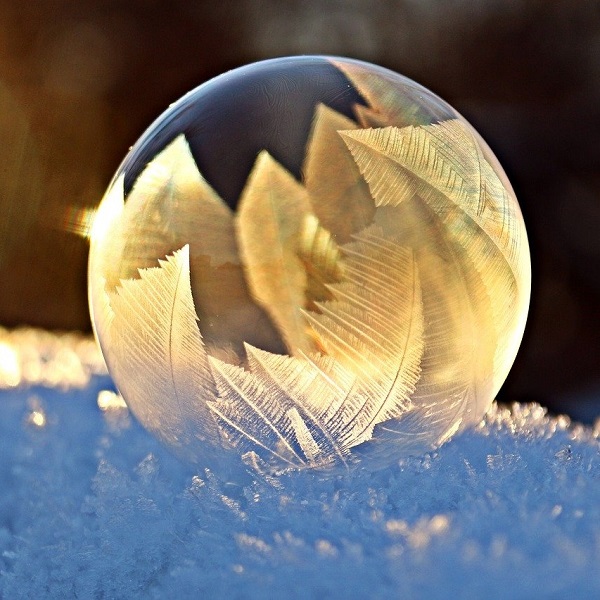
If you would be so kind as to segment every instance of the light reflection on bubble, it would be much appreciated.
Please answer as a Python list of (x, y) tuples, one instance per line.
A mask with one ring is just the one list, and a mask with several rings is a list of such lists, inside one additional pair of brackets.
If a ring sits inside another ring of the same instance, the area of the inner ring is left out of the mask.
[(93, 224), (98, 209), (91, 207), (80, 207), (70, 206), (65, 209), (64, 215), (62, 221), (59, 226), (61, 230), (72, 233), (84, 238), (89, 238)]

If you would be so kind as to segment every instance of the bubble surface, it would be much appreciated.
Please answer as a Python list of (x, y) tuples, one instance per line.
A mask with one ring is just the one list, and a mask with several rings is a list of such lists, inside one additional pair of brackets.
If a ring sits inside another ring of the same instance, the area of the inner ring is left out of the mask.
[(99, 207), (91, 235), (89, 294), (93, 323), (109, 369), (126, 402), (142, 424), (182, 456), (214, 469), (240, 461), (260, 471), (275, 473), (295, 468), (390, 464), (402, 456), (428, 451), (485, 415), (513, 363), (524, 329), (530, 294), (530, 258), (525, 227), (515, 195), (496, 158), (474, 129), (447, 103), (409, 79), (376, 66), (340, 57), (294, 57), (261, 62), (226, 73), (193, 90), (159, 117), (124, 159)]

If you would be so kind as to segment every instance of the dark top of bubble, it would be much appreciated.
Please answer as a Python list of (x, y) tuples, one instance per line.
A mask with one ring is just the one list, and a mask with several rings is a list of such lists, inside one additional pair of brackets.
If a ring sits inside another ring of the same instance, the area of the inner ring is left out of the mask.
[[(134, 147), (121, 166), (119, 172), (125, 171), (125, 192), (129, 192), (140, 173), (152, 158), (180, 134), (184, 132), (201, 173), (230, 207), (235, 208), (247, 177), (260, 151), (265, 149), (299, 180), (305, 148), (316, 106), (321, 103), (354, 120), (354, 105), (369, 105), (347, 78), (328, 58), (310, 56), (274, 59), (250, 65), (222, 75), (191, 91), (156, 120)], [(413, 94), (427, 94), (425, 105), (431, 112), (431, 121), (441, 120), (450, 116), (435, 96), (411, 80), (381, 69), (411, 88)]]

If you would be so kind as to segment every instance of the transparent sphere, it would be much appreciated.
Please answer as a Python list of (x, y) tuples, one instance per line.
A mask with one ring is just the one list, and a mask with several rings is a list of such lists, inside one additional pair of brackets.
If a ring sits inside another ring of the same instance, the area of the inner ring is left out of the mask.
[(99, 208), (91, 236), (89, 291), (94, 327), (110, 371), (127, 404), (143, 425), (183, 456), (215, 469), (236, 461), (273, 474), (293, 468), (389, 464), (404, 455), (427, 451), (483, 417), (511, 367), (523, 333), (530, 295), (530, 262), (526, 232), (516, 197), (496, 158), (472, 127), (444, 101), (405, 77), (364, 62), (332, 57), (292, 57), (261, 62), (229, 72), (195, 89), (169, 108), (138, 141), (119, 168)]

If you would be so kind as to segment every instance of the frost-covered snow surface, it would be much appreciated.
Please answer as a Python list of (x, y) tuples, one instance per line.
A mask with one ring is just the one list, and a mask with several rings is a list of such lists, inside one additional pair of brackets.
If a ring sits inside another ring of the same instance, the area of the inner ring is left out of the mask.
[(133, 421), (114, 394), (98, 392), (112, 389), (88, 340), (74, 336), (55, 337), (37, 332), (0, 332), (0, 461), (0, 598), (395, 598), (600, 598), (600, 473), (599, 430), (570, 425), (567, 418), (550, 419), (541, 407), (517, 405), (510, 410), (494, 408), (485, 423), (442, 446), (435, 454), (403, 461), (393, 468), (325, 479), (313, 472), (291, 473), (277, 480), (256, 480), (244, 487), (225, 483), (211, 474), (178, 462)]

